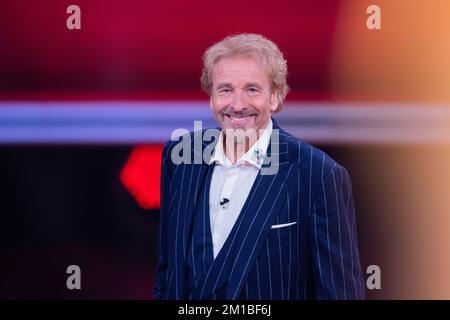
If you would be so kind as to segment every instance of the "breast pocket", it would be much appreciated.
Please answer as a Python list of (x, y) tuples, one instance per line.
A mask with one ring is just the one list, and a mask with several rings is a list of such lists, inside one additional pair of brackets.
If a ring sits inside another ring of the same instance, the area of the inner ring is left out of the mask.
[(293, 221), (293, 222), (284, 223), (280, 224), (273, 224), (271, 227), (271, 229), (280, 229), (290, 227), (297, 224), (297, 221)]
[(298, 221), (290, 221), (286, 222), (276, 222), (271, 225), (268, 236), (268, 240), (271, 246), (281, 246), (290, 244), (289, 241), (292, 242), (297, 238)]
[[(280, 219), (279, 221), (273, 223), (270, 228), (266, 242), (261, 253), (262, 261), (268, 261), (267, 264), (270, 265), (271, 274), (272, 278), (277, 279), (283, 275), (287, 275), (290, 273), (294, 273), (297, 262), (299, 234), (299, 221), (284, 221)], [(289, 285), (287, 283), (283, 283), (285, 288)]]

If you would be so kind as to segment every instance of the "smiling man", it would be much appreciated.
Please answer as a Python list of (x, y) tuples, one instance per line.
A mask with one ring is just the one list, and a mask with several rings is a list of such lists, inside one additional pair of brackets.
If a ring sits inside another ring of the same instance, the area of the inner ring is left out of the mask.
[[(161, 221), (158, 263), (154, 299), (357, 299), (365, 297), (358, 251), (356, 225), (351, 182), (347, 170), (322, 151), (282, 130), (271, 116), (275, 112), (280, 112), (288, 90), (286, 79), (287, 63), (277, 46), (263, 36), (254, 34), (241, 34), (226, 38), (209, 48), (203, 56), (204, 65), (201, 80), (202, 87), (210, 96), (210, 106), (222, 130), (212, 143), (202, 143), (202, 150), (195, 150), (194, 141), (191, 146), (192, 153), (203, 153), (208, 148), (213, 152), (200, 164), (173, 161), (176, 141), (169, 141), (163, 149), (161, 195)], [(200, 133), (190, 133), (194, 139)]]

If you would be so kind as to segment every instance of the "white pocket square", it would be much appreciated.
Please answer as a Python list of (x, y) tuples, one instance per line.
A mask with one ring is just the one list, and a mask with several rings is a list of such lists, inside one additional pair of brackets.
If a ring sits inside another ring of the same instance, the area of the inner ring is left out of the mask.
[(277, 229), (286, 227), (297, 224), (297, 221), (294, 222), (293, 222), (282, 224), (273, 225), (272, 224), (271, 229)]

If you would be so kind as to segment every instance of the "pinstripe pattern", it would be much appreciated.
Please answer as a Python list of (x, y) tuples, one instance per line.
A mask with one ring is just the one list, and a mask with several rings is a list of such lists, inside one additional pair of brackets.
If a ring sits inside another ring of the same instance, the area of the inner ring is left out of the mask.
[(198, 285), (199, 281), (209, 269), (213, 261), (213, 254), (212, 249), (213, 247), (211, 233), (210, 231), (209, 212), (208, 190), (210, 185), (212, 174), (212, 167), (210, 167), (207, 173), (205, 188), (201, 188), (200, 198), (203, 199), (198, 206), (194, 207), (193, 227), (187, 260), (187, 290), (189, 293), (188, 298), (193, 299), (194, 290)]
[[(350, 178), (347, 171), (322, 151), (284, 132), (273, 119), (274, 129), (279, 129), (279, 169), (276, 175), (258, 175), (236, 223), (216, 259), (211, 258), (211, 247), (208, 198), (211, 170), (209, 165), (174, 165), (168, 156), (175, 143), (170, 142), (164, 147), (163, 155), (161, 193), (161, 220), (159, 252), (160, 256), (154, 293), (156, 299), (332, 299), (356, 299), (364, 297), (364, 286), (358, 252), (354, 206)], [(270, 229), (273, 224), (286, 225), (276, 229)], [(272, 155), (270, 145), (267, 155)]]
[(327, 193), (325, 189), (324, 177), (324, 173), (325, 155), (322, 155), (322, 164), (321, 177), (323, 196), (323, 200), (325, 211), (326, 236), (327, 242), (327, 246), (326, 246), (328, 254), (329, 261), (329, 270), (334, 293), (334, 297), (336, 300), (337, 296), (335, 284), (334, 278), (333, 263), (331, 256), (330, 237), (329, 222), (329, 218), (327, 202)]
[[(259, 270), (259, 265), (258, 267), (259, 262), (257, 261), (256, 260), (256, 265), (257, 281), (258, 298), (258, 300), (259, 300), (263, 299), (261, 297), (261, 286)], [(248, 300), (249, 298), (247, 294)]]
[[(289, 256), (288, 263), (289, 267), (291, 265), (292, 255), (292, 243), (291, 230), (289, 227), (289, 240), (288, 244), (289, 248)], [(287, 300), (291, 299), (290, 298), (291, 275), (291, 268), (289, 268), (288, 271), (287, 286), (288, 284), (287, 293)], [(290, 197), (288, 193), (287, 200), (287, 207), (288, 217), (288, 221), (291, 221), (290, 216)], [(280, 255), (280, 265), (282, 268), (282, 259)], [(281, 240), (280, 242), (280, 253), (281, 251)]]

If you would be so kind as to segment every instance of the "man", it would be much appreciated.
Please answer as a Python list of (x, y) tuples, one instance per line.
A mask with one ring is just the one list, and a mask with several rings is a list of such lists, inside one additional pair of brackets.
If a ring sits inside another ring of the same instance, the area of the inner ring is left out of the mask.
[[(210, 95), (210, 106), (222, 130), (210, 144), (202, 142), (200, 151), (188, 138), (189, 151), (183, 150), (183, 159), (211, 153), (198, 163), (176, 159), (180, 149), (180, 141), (169, 141), (164, 147), (162, 160), (160, 254), (154, 293), (154, 299), (354, 299), (365, 297), (357, 245), (357, 238), (351, 182), (347, 171), (324, 152), (282, 130), (271, 117), (272, 112), (279, 112), (288, 90), (286, 81), (287, 65), (283, 55), (272, 41), (256, 34), (241, 34), (227, 38), (207, 49), (203, 58), (202, 88)], [(194, 141), (203, 132), (190, 133)]]

